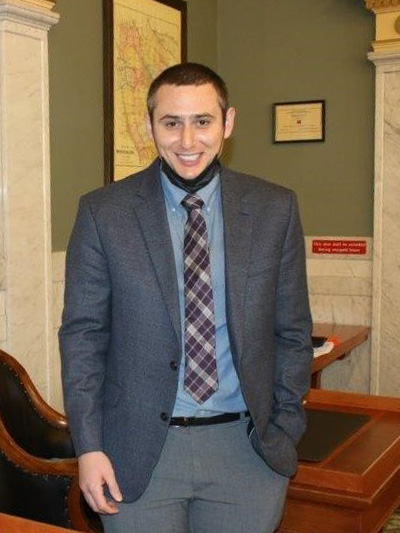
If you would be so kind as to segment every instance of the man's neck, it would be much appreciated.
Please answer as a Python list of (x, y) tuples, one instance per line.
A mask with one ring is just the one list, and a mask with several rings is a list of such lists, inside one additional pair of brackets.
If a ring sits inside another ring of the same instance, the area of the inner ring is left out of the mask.
[(161, 159), (161, 169), (173, 184), (189, 193), (193, 194), (208, 184), (220, 171), (220, 163), (216, 156), (211, 163), (206, 167), (200, 175), (193, 179), (184, 179), (163, 159)]

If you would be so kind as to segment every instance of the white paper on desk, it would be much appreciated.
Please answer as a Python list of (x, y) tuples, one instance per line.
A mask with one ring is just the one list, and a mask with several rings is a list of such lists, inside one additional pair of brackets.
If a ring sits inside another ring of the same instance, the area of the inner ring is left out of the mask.
[(333, 342), (326, 341), (322, 346), (314, 348), (314, 358), (315, 358), (328, 353), (332, 351), (335, 345)]

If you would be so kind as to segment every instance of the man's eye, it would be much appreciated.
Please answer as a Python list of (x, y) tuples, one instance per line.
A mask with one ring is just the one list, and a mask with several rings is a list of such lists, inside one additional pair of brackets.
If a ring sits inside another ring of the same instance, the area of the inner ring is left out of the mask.
[(210, 120), (208, 119), (199, 119), (198, 122), (197, 122), (200, 127), (206, 127), (210, 124)]
[(169, 121), (165, 123), (165, 127), (168, 129), (176, 129), (178, 127), (179, 123), (176, 121)]

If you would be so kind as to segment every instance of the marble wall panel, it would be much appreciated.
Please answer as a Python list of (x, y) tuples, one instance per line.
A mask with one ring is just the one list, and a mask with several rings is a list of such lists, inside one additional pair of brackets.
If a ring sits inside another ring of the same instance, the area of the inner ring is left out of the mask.
[(347, 357), (342, 360), (337, 361), (323, 371), (321, 379), (321, 388), (330, 390), (347, 391), (367, 394), (370, 393), (370, 387), (371, 341), (369, 339), (362, 345), (353, 350)]
[(0, 291), (0, 342), (5, 342), (7, 338), (7, 324), (6, 320), (5, 301), (5, 295), (6, 295), (5, 291)]
[(51, 402), (54, 408), (63, 412), (63, 404), (61, 378), (61, 365), (58, 341), (58, 331), (61, 324), (61, 318), (63, 306), (65, 271), (65, 252), (57, 252), (52, 254), (52, 271), (53, 291), (52, 314), (53, 318), (52, 323), (53, 329), (52, 333), (53, 341), (53, 354), (50, 371), (52, 376), (51, 383)]
[(0, 291), (0, 316), (4, 316), (6, 314), (5, 309), (5, 291)]
[(6, 316), (4, 315), (2, 316), (0, 316), (0, 341), (2, 342), (6, 342), (7, 338), (7, 329)]
[(372, 285), (372, 261), (358, 258), (326, 259), (319, 259), (307, 258), (307, 270), (311, 308), (314, 321), (345, 324), (371, 325)]
[(379, 394), (399, 396), (400, 392), (399, 318), (400, 314), (400, 247), (399, 242), (400, 236), (400, 154), (400, 64), (397, 71), (391, 72), (386, 72), (384, 86), (384, 107), (383, 134), (384, 158), (382, 162), (383, 190), (383, 198), (381, 248), (381, 286), (377, 288), (376, 294), (380, 304), (380, 355), (378, 363), (378, 380)]
[(5, 290), (6, 286), (6, 266), (4, 258), (0, 256), (0, 290)]
[[(372, 263), (371, 256), (350, 258), (345, 256), (338, 257), (326, 256), (322, 258), (310, 253), (307, 259), (307, 270), (311, 311), (314, 322), (323, 322), (341, 324), (352, 324), (370, 326), (372, 313)], [(364, 393), (370, 393), (371, 367), (371, 343), (369, 339), (349, 355), (346, 359), (336, 362), (322, 372), (321, 386), (326, 389), (335, 390), (341, 390)], [(368, 239), (368, 248), (372, 249), (372, 242)]]
[(346, 258), (341, 260), (333, 258), (327, 259), (307, 258), (307, 272), (308, 276), (336, 276), (348, 278), (357, 278), (372, 279), (372, 260), (355, 260)]
[(16, 355), (27, 370), (41, 392), (46, 396), (48, 391), (48, 317), (46, 313), (49, 303), (48, 285), (50, 281), (49, 263), (50, 257), (49, 205), (46, 193), (48, 167), (43, 159), (46, 146), (46, 135), (43, 130), (48, 124), (45, 104), (48, 88), (43, 79), (43, 70), (47, 65), (47, 57), (43, 46), (44, 32), (30, 28), (27, 35), (18, 24), (9, 24), (7, 30), (3, 35), (4, 58), (2, 75), (6, 89), (6, 111), (3, 116), (2, 132), (8, 142), (6, 162), (2, 179), (6, 196), (4, 201), (6, 265), (7, 307), (7, 350)]
[(370, 326), (371, 320), (371, 306), (372, 302), (370, 297), (337, 295), (310, 294), (310, 303), (313, 321), (320, 323), (326, 323)]

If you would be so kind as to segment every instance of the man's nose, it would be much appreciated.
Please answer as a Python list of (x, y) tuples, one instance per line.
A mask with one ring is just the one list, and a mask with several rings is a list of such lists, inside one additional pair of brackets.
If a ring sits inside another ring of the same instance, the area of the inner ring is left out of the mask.
[(195, 140), (195, 134), (194, 129), (192, 125), (185, 125), (182, 130), (181, 143), (183, 148), (188, 149), (193, 147)]

